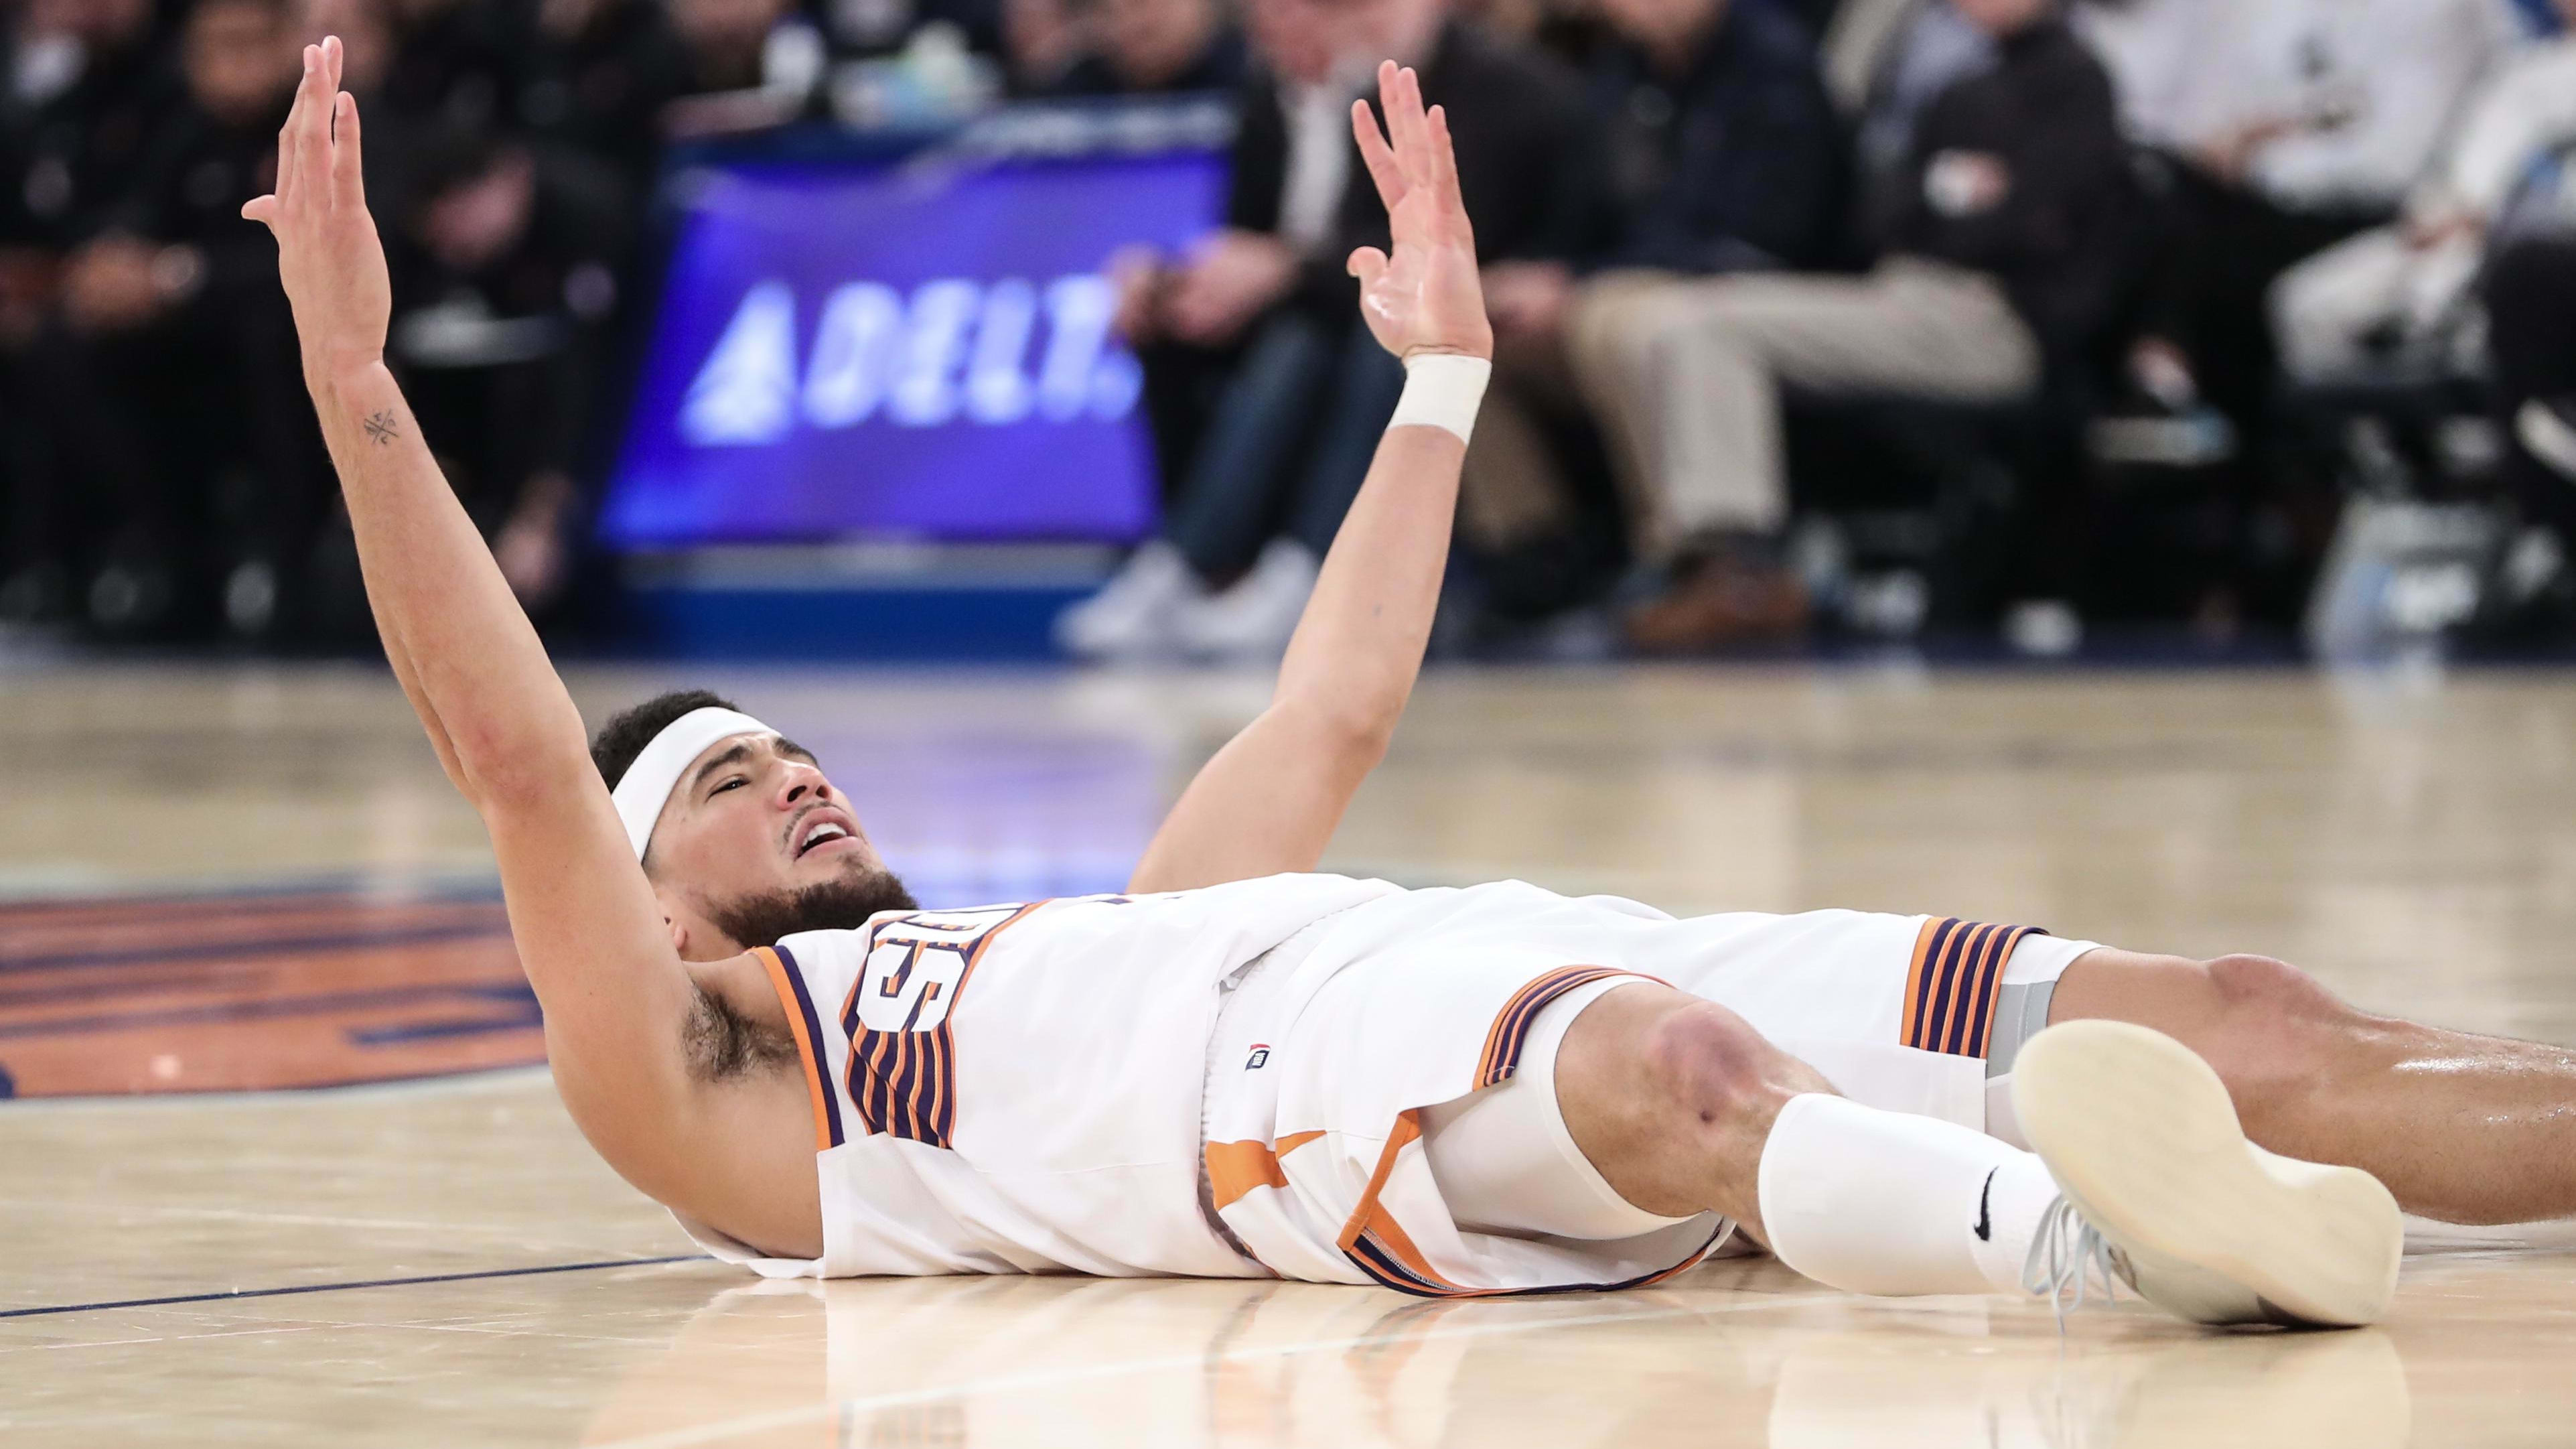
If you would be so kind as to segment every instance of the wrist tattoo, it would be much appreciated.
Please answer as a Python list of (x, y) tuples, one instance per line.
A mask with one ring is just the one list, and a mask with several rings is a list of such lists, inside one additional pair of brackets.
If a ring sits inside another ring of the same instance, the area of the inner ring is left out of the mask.
[(362, 425), (368, 436), (380, 446), (387, 446), (399, 433), (396, 415), (390, 410), (381, 410), (363, 419)]

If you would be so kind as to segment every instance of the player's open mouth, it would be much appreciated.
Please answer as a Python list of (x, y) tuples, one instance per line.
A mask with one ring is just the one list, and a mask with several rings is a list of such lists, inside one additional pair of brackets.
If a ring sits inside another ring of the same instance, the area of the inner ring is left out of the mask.
[(835, 820), (818, 817), (803, 827), (794, 847), (794, 856), (800, 860), (836, 842), (856, 842), (857, 837), (851, 829)]

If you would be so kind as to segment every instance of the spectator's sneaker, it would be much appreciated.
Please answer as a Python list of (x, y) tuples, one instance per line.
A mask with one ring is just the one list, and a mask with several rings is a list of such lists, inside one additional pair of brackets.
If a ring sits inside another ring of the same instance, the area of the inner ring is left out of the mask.
[(1268, 544), (1250, 572), (1224, 592), (1182, 608), (1173, 627), (1181, 647), (1196, 657), (1226, 660), (1276, 659), (1284, 651), (1312, 595), (1321, 568), (1314, 554), (1303, 545), (1283, 537)]
[(2393, 1295), (2403, 1243), (2401, 1212), (2385, 1187), (2364, 1171), (2292, 1160), (2263, 1151), (2245, 1138), (2225, 1086), (2206, 1063), (2172, 1038), (2134, 1024), (2088, 1020), (2054, 1026), (2031, 1039), (2016, 1059), (2011, 1092), (2020, 1128), (2064, 1194), (2031, 1248), (2024, 1286), (2041, 1296), (2082, 1295), (2090, 1263), (2179, 1318), (2211, 1325), (2359, 1326), (2383, 1318)]
[(1168, 543), (1157, 539), (1137, 550), (1115, 576), (1093, 597), (1068, 607), (1054, 622), (1054, 636), (1060, 647), (1079, 658), (1096, 659), (1139, 657), (1170, 647), (1170, 626), (1181, 610), (1202, 598), (1206, 590), (1180, 554)]
[(1812, 612), (1806, 585), (1794, 570), (1776, 560), (1724, 551), (1680, 569), (1670, 587), (1627, 610), (1623, 625), (1628, 643), (1637, 650), (1652, 653), (1690, 653), (1733, 645), (1783, 642), (1803, 635)]
[(2531, 399), (2516, 414), (2516, 438), (2530, 455), (2571, 482), (2576, 482), (2576, 396), (2551, 400)]

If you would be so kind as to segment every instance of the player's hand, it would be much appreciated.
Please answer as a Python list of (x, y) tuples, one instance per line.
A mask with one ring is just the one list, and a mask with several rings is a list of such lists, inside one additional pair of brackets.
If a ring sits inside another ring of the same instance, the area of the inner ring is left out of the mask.
[(1424, 109), (1418, 76), (1390, 61), (1380, 66), (1379, 83), (1387, 130), (1383, 136), (1365, 101), (1353, 103), (1353, 123), (1360, 150), (1391, 220), (1392, 255), (1365, 246), (1352, 253), (1347, 267), (1362, 283), (1361, 309), (1368, 326), (1382, 345), (1400, 357), (1436, 352), (1491, 358), (1494, 339), (1483, 301), (1472, 229), (1461, 200), (1453, 149), (1443, 109)]
[(303, 48), (304, 74), (279, 142), (276, 190), (245, 205), (243, 216), (269, 226), (279, 245), (281, 279), (295, 317), (309, 377), (318, 380), (341, 376), (381, 360), (389, 323), (390, 285), (382, 244), (366, 205), (361, 166), (360, 123), (354, 98), (339, 89), (343, 52), (338, 37)]

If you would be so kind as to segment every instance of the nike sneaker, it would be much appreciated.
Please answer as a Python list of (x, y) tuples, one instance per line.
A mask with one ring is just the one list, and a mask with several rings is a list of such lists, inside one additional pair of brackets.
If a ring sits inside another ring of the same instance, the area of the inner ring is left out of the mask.
[(2387, 1315), (2404, 1246), (2401, 1213), (2389, 1190), (2365, 1171), (2282, 1158), (2247, 1141), (2225, 1086), (2207, 1064), (2177, 1041), (2139, 1025), (2080, 1020), (2052, 1027), (2029, 1040), (2016, 1060), (2011, 1091), (2020, 1128), (2064, 1195), (2042, 1224), (2026, 1264), (2025, 1287), (2064, 1306), (2070, 1292), (2078, 1304), (2106, 1276), (2180, 1318), (2197, 1323), (2337, 1327), (2371, 1324)]

